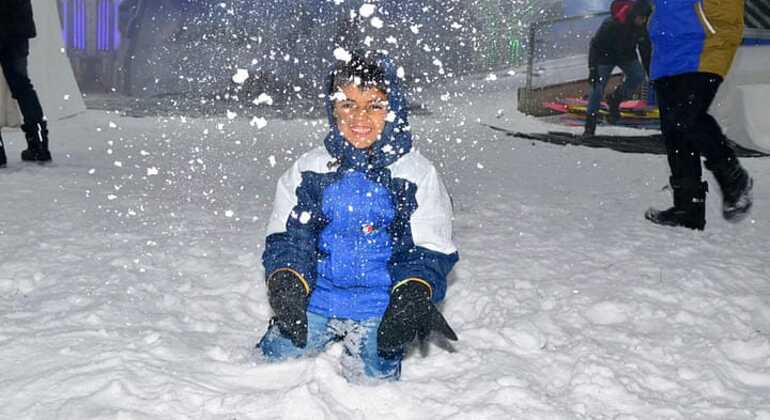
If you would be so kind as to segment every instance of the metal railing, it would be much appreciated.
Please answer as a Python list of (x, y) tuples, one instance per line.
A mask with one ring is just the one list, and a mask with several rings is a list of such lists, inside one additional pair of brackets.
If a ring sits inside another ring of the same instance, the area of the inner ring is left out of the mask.
[[(561, 18), (535, 22), (530, 25), (528, 33), (527, 68), (526, 89), (532, 89), (535, 59), (539, 55), (541, 59), (551, 59), (565, 57), (571, 54), (583, 53), (587, 53), (591, 37), (600, 23), (597, 18), (603, 18), (610, 15), (607, 12)], [(546, 53), (543, 47), (546, 39), (538, 37), (538, 33), (543, 34), (543, 28), (552, 28), (557, 25), (573, 23), (575, 22), (583, 22), (590, 23), (579, 31), (567, 30), (573, 39), (586, 39), (577, 46), (582, 49), (579, 52), (572, 47), (566, 47), (556, 43), (556, 49), (552, 48)]]

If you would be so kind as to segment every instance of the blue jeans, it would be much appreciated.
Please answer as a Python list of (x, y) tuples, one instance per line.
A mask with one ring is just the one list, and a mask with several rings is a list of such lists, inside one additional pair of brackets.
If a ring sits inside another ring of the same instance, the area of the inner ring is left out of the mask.
[[(587, 108), (587, 115), (595, 115), (599, 109), (608, 82), (610, 78), (615, 65), (596, 65), (597, 72), (596, 79), (593, 83), (593, 88), (589, 98), (589, 102)], [(619, 87), (620, 91), (618, 93), (622, 99), (629, 98), (639, 87), (644, 80), (644, 71), (638, 60), (624, 63), (618, 65), (625, 75), (623, 84)]]
[(308, 330), (307, 345), (303, 348), (296, 347), (290, 340), (282, 336), (277, 327), (271, 325), (260, 341), (258, 345), (266, 360), (273, 362), (295, 358), (316, 356), (325, 350), (331, 343), (342, 341), (344, 348), (342, 364), (344, 376), (351, 382), (357, 382), (362, 376), (384, 380), (396, 380), (400, 378), (401, 364), (403, 352), (388, 358), (381, 357), (377, 351), (377, 332), (381, 318), (376, 318), (360, 321), (325, 317), (308, 311)]

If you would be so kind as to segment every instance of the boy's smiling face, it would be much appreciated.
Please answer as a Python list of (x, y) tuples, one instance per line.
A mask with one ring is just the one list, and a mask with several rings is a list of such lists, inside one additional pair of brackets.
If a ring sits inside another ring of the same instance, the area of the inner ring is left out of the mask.
[(361, 149), (367, 148), (376, 142), (385, 127), (388, 110), (388, 96), (378, 88), (368, 88), (362, 89), (353, 83), (342, 86), (335, 95), (334, 114), (337, 126), (346, 141), (356, 148)]

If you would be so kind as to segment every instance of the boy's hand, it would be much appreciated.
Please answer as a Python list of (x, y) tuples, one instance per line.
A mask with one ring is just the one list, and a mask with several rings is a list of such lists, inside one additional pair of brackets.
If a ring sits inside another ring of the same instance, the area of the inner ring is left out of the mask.
[(301, 348), (305, 347), (307, 341), (308, 325), (306, 310), (307, 302), (307, 295), (304, 287), (297, 276), (288, 271), (277, 271), (268, 279), (268, 291), (269, 303), (274, 313), (271, 323), (277, 326), (282, 335), (291, 340), (294, 345)]
[(454, 341), (458, 339), (456, 335), (442, 315), (431, 301), (428, 288), (414, 281), (410, 281), (394, 290), (391, 295), (390, 302), (383, 317), (378, 330), (378, 352), (384, 357), (399, 351), (417, 336), (420, 340), (424, 340), (432, 330), (436, 330), (449, 339)]

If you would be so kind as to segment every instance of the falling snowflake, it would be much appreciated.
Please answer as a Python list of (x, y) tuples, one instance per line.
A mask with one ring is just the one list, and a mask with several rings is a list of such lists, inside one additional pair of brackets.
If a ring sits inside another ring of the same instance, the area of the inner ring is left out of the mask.
[(245, 69), (237, 69), (236, 73), (232, 76), (232, 81), (237, 84), (243, 84), (249, 78), (249, 74), (247, 70)]
[(352, 59), (352, 56), (350, 52), (341, 47), (339, 47), (334, 50), (334, 55), (336, 59), (341, 61), (348, 62)]
[(274, 104), (273, 103), (273, 100), (271, 96), (265, 93), (261, 93), (254, 101), (251, 102), (255, 105), (265, 104), (270, 105)]
[(367, 18), (373, 15), (374, 14), (376, 10), (376, 6), (373, 4), (364, 4), (360, 7), (359, 12), (359, 14), (363, 17)]
[(249, 122), (250, 126), (254, 127), (256, 125), (257, 129), (261, 129), (267, 126), (267, 120), (261, 117), (255, 117)]

